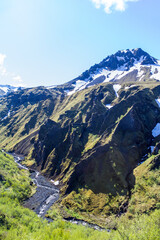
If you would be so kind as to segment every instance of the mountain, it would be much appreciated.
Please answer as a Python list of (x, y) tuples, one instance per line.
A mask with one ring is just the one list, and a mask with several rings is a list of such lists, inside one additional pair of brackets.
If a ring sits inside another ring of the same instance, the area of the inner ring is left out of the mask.
[(13, 91), (17, 91), (18, 87), (16, 87), (9, 85), (0, 85), (0, 96), (2, 96), (9, 93)]
[(73, 94), (73, 93), (100, 83), (107, 82), (116, 82), (120, 83), (129, 82), (135, 82), (156, 81), (160, 81), (160, 61), (152, 57), (147, 53), (140, 48), (135, 49), (119, 51), (116, 53), (107, 57), (103, 61), (98, 64), (96, 64), (76, 78), (69, 82), (61, 86), (65, 90), (68, 95)]
[[(119, 216), (133, 207), (133, 197), (139, 201), (143, 189), (138, 190), (137, 181), (151, 191), (150, 187), (146, 187), (147, 183), (141, 183), (143, 176), (142, 172), (146, 173), (145, 178), (149, 181), (159, 173), (155, 170), (159, 165), (160, 133), (159, 129), (160, 119), (160, 84), (157, 78), (151, 78), (157, 73), (151, 74), (151, 69), (155, 68), (159, 71), (159, 61), (140, 49), (121, 51), (108, 57), (99, 64), (91, 68), (79, 77), (63, 85), (52, 88), (39, 87), (35, 88), (21, 89), (6, 95), (0, 99), (0, 147), (10, 151), (25, 155), (25, 164), (40, 171), (49, 178), (58, 183), (61, 191), (61, 195), (56, 207), (63, 216), (72, 217), (77, 213), (79, 217), (94, 222), (99, 221), (103, 223), (112, 216)], [(151, 208), (155, 209), (159, 199), (157, 182), (156, 189), (156, 198)], [(83, 88), (74, 88), (78, 81), (86, 82)], [(95, 81), (98, 77), (105, 78), (102, 82)], [(121, 71), (116, 69), (124, 69), (123, 74), (119, 75)], [(149, 206), (145, 206), (146, 211), (150, 211)], [(138, 74), (139, 72), (143, 73), (143, 78)], [(111, 72), (115, 74), (107, 76)], [(152, 159), (147, 160), (149, 155)], [(138, 209), (138, 203), (135, 208)]]
[[(49, 90), (45, 88), (41, 87), (21, 89), (15, 92), (11, 92), (0, 99), (0, 107), (1, 105), (0, 112), (0, 136), (1, 146), (6, 147), (11, 150), (14, 145), (18, 142), (20, 142), (24, 139), (28, 140), (30, 134), (32, 136), (38, 129), (52, 114), (57, 102), (62, 101), (64, 95), (59, 92), (54, 90)], [(31, 145), (29, 141), (27, 143), (28, 145), (25, 144), (25, 149), (28, 149)]]

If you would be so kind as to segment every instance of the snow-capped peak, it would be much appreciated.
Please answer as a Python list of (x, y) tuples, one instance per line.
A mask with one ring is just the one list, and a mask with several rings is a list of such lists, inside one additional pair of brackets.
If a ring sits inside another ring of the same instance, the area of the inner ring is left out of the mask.
[(153, 81), (160, 81), (160, 61), (155, 58), (151, 56), (140, 48), (135, 48), (137, 49), (132, 49), (122, 50), (115, 53), (107, 57), (102, 61), (100, 63), (93, 66), (88, 70), (81, 74), (78, 78), (74, 79), (67, 84), (65, 84), (66, 94), (70, 95), (85, 88), (104, 82), (114, 82), (118, 83), (125, 82), (148, 81), (148, 80)]
[(130, 68), (134, 66), (135, 62), (137, 62), (141, 61), (141, 65), (153, 64), (157, 64), (157, 60), (144, 51), (140, 48), (135, 48), (137, 49), (133, 49), (129, 50), (130, 49), (119, 51), (114, 54), (109, 56), (100, 63), (99, 65), (103, 67), (108, 68), (108, 70), (115, 70), (125, 65), (126, 69), (126, 71), (130, 69)]

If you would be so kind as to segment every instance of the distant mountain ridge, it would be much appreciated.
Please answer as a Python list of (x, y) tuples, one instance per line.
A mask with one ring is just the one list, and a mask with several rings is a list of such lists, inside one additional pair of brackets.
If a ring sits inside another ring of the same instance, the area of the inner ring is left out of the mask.
[(135, 49), (118, 51), (118, 52), (107, 57), (102, 61), (98, 64), (96, 64), (76, 78), (60, 86), (66, 91), (68, 95), (74, 94), (73, 93), (89, 87), (100, 83), (107, 82), (116, 82), (121, 83), (125, 82), (148, 81), (160, 81), (160, 61), (155, 58), (151, 56), (140, 48)]
[(9, 85), (0, 85), (0, 96), (2, 96), (6, 94), (11, 92), (16, 91), (21, 88), (17, 87), (16, 87)]

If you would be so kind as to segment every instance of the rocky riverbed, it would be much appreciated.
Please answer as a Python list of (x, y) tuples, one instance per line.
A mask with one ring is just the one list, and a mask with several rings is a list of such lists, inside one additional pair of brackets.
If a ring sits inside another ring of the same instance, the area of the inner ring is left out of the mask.
[[(59, 199), (59, 189), (55, 186), (53, 182), (41, 175), (38, 171), (31, 169), (30, 169), (20, 163), (24, 160), (24, 159), (25, 158), (14, 153), (11, 155), (13, 156), (16, 163), (18, 164), (19, 168), (24, 169), (30, 171), (30, 176), (33, 181), (33, 183), (37, 186), (36, 191), (36, 193), (24, 202), (24, 207), (26, 207), (32, 210), (37, 213), (37, 215), (43, 218), (45, 218), (45, 216), (50, 207)], [(95, 224), (91, 224), (85, 221), (73, 218), (68, 218), (70, 219), (65, 219), (65, 220), (75, 224), (79, 224), (93, 228), (97, 230), (104, 230), (104, 229)], [(50, 222), (54, 220), (46, 218)]]
[(21, 162), (24, 158), (24, 157), (14, 154), (13, 155), (15, 161), (21, 169), (24, 169), (30, 171), (30, 176), (33, 181), (33, 183), (37, 186), (36, 191), (36, 193), (27, 200), (25, 201), (24, 206), (34, 211), (41, 217), (45, 217), (45, 215), (51, 206), (58, 200), (59, 196), (59, 190), (56, 186), (43, 176), (37, 171), (32, 169), (29, 169), (25, 166), (21, 164)]

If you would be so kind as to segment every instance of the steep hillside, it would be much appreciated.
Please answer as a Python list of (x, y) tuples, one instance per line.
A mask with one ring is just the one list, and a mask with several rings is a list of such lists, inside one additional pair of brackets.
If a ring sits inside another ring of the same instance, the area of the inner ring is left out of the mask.
[[(41, 127), (37, 138), (34, 144), (34, 148), (32, 157), (36, 160), (38, 167), (48, 176), (56, 180), (60, 181), (62, 196), (62, 205), (70, 209), (78, 209), (84, 213), (87, 209), (92, 214), (99, 214), (103, 212), (106, 216), (114, 212), (118, 214), (120, 207), (126, 204), (131, 194), (131, 189), (135, 183), (135, 178), (133, 171), (142, 160), (144, 156), (151, 152), (151, 147), (155, 146), (155, 139), (152, 135), (152, 131), (160, 120), (160, 109), (157, 103), (159, 98), (160, 86), (141, 85), (125, 89), (124, 85), (118, 93), (119, 97), (118, 99), (112, 84), (103, 84), (79, 92), (65, 99), (59, 110), (59, 118), (55, 115)], [(112, 206), (111, 201), (106, 202), (106, 196), (110, 196), (116, 197), (120, 195), (117, 206)], [(89, 200), (84, 197), (80, 205), (76, 201), (77, 196), (88, 196)], [(109, 104), (110, 108), (105, 106)], [(68, 100), (68, 107), (66, 103)]]
[[(130, 201), (133, 195), (137, 198), (137, 193), (132, 191), (141, 177), (139, 173), (141, 166), (137, 168), (152, 152), (157, 155), (159, 150), (160, 132), (159, 128), (160, 124), (160, 85), (157, 78), (151, 72), (152, 68), (156, 68), (156, 75), (159, 68), (159, 62), (154, 58), (140, 49), (120, 51), (114, 55), (108, 57), (97, 66), (89, 70), (78, 78), (62, 86), (51, 88), (40, 87), (28, 89), (22, 89), (8, 94), (0, 99), (0, 147), (12, 151), (22, 154), (26, 156), (26, 164), (31, 165), (39, 170), (48, 177), (60, 184), (61, 196), (58, 203), (60, 207), (59, 211), (67, 217), (74, 216), (77, 212), (80, 218), (84, 218), (94, 222), (103, 217), (102, 223), (112, 215), (119, 216), (130, 208)], [(109, 75), (114, 72), (112, 78), (105, 76), (102, 81), (94, 81), (102, 72), (102, 67), (106, 71), (110, 71)], [(77, 81), (86, 81), (82, 88), (76, 88)], [(131, 77), (134, 71), (138, 75)], [(119, 71), (125, 66), (123, 73)], [(143, 72), (143, 77), (139, 75)], [(118, 75), (114, 75), (118, 71)]]
[(128, 215), (141, 214), (148, 213), (154, 210), (155, 209), (160, 209), (160, 193), (159, 195), (160, 189), (160, 156), (159, 152), (156, 156), (154, 151), (152, 156), (151, 156), (144, 162), (136, 168), (134, 170), (134, 174), (136, 181), (135, 180), (135, 185), (132, 191), (132, 195), (130, 201), (128, 209)]
[[(53, 112), (56, 107), (57, 102), (61, 102), (64, 96), (61, 92), (53, 90), (49, 90), (42, 87), (31, 89), (25, 89), (13, 92), (0, 99), (0, 137), (1, 147), (7, 149), (5, 150), (12, 149), (18, 142), (22, 142), (18, 147), (23, 149), (24, 154), (28, 153), (30, 147), (32, 143), (30, 141), (36, 134), (42, 124), (51, 116)], [(23, 139), (25, 139), (25, 146), (23, 143)]]

